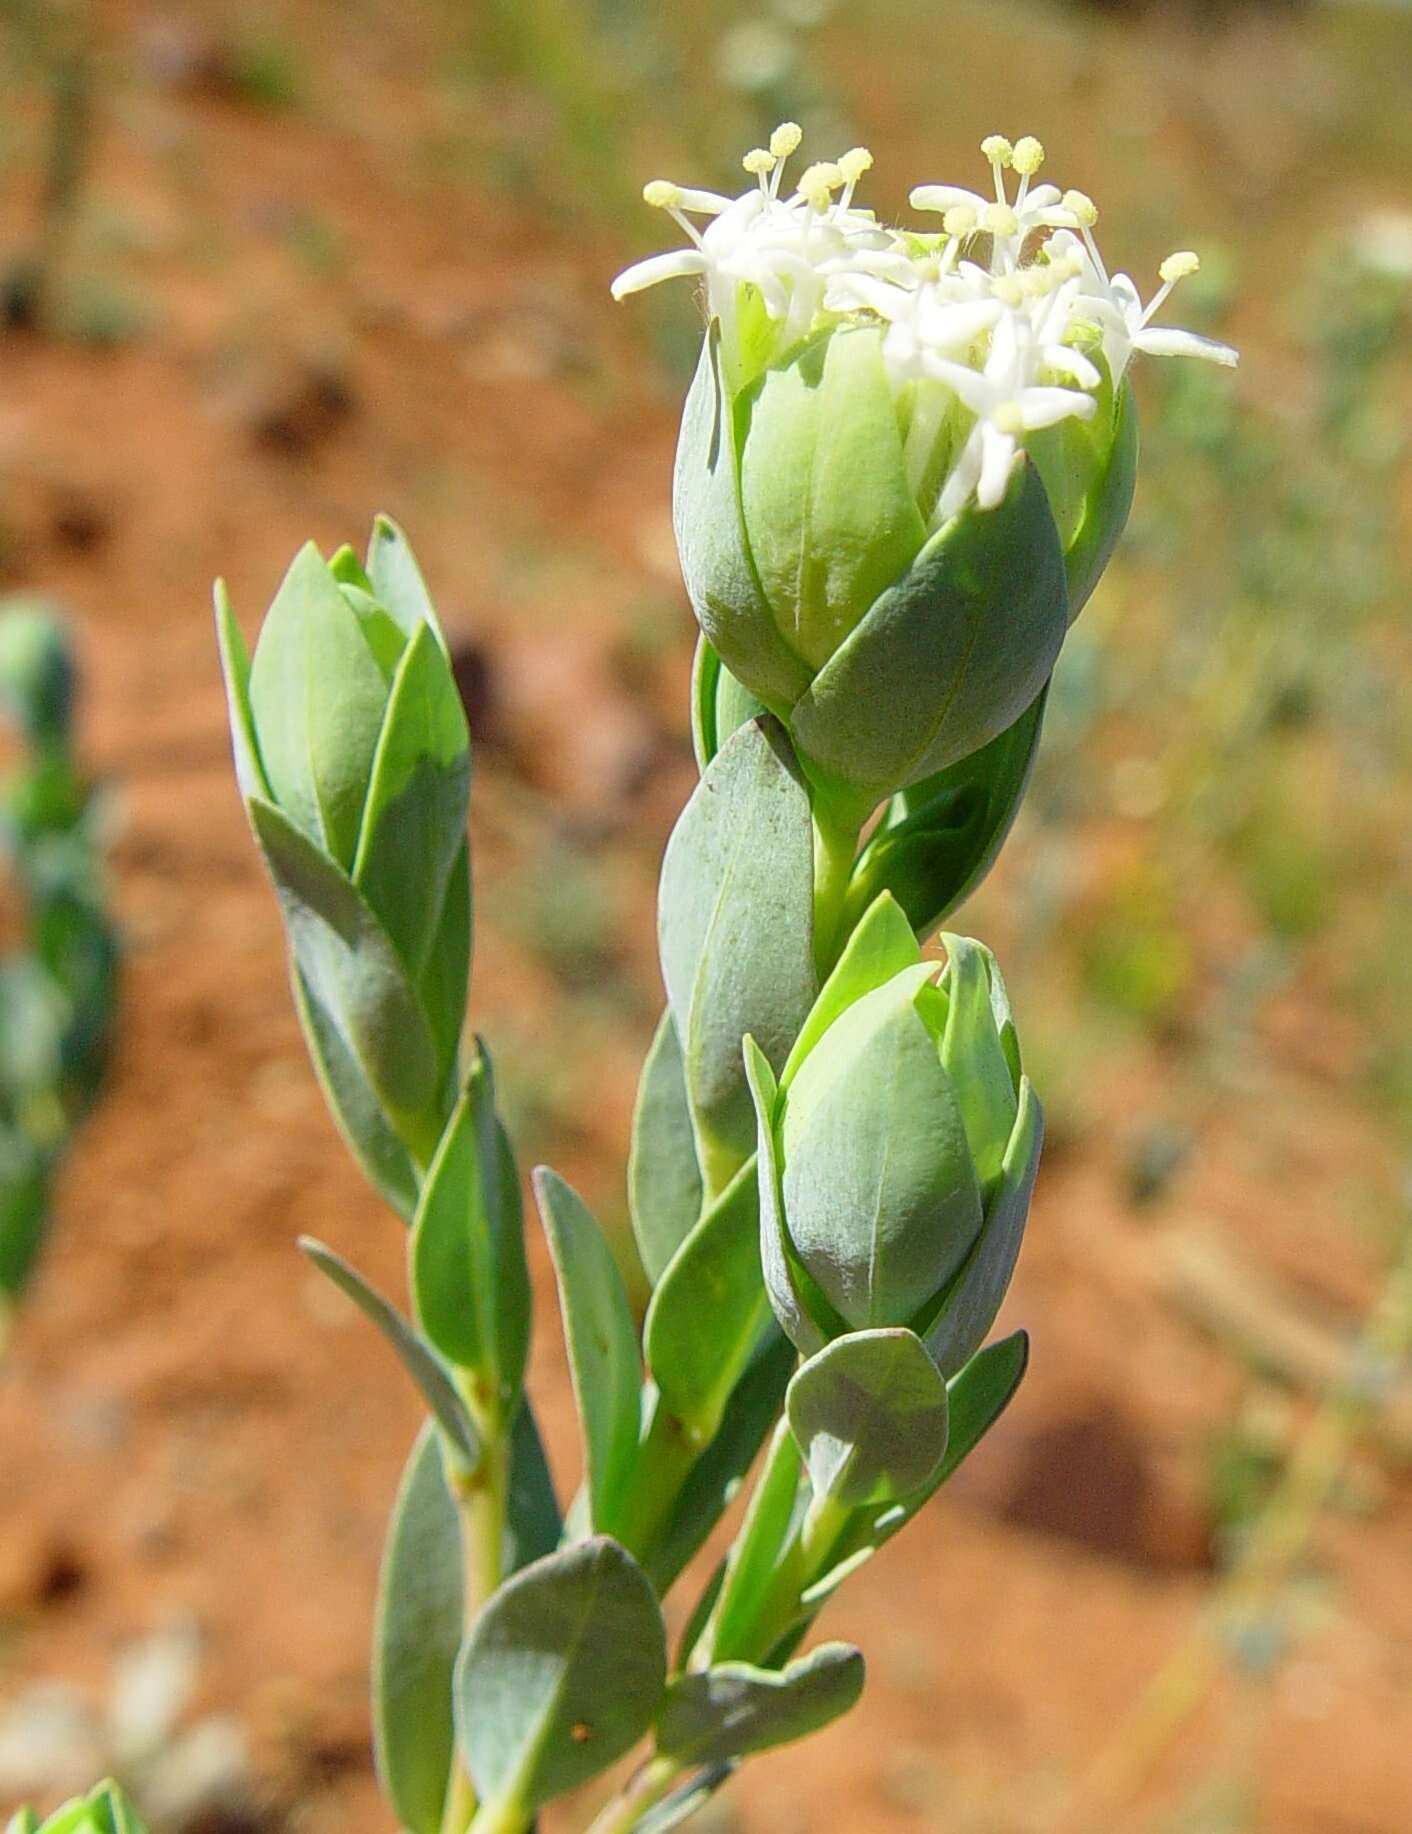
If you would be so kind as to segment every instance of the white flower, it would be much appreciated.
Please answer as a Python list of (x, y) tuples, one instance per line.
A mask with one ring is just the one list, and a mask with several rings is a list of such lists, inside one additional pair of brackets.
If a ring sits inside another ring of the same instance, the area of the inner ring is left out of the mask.
[(1190, 251), (1181, 251), (1166, 258), (1159, 268), (1160, 287), (1145, 306), (1135, 283), (1125, 272), (1107, 276), (1087, 224), (1081, 228), (1085, 243), (1062, 231), (1051, 240), (1050, 249), (1061, 259), (1078, 259), (1082, 269), (1074, 316), (1091, 318), (1102, 333), (1105, 357), (1115, 383), (1121, 379), (1135, 350), (1154, 355), (1187, 355), (1235, 368), (1239, 353), (1228, 344), (1182, 329), (1155, 326), (1151, 323), (1179, 280), (1199, 271), (1199, 258)]
[[(942, 214), (946, 233), (960, 238), (989, 233), (992, 239), (992, 272), (1012, 272), (1019, 266), (1025, 243), (1037, 230), (1075, 226), (1073, 215), (1065, 208), (1059, 187), (1047, 183), (1031, 188), (1031, 180), (1046, 157), (1041, 143), (1030, 135), (1013, 144), (1003, 136), (991, 135), (981, 145), (993, 171), (994, 199), (958, 186), (933, 184), (915, 187), (909, 197), (914, 209)], [(1019, 173), (1019, 181), (1013, 201), (1009, 196), (1004, 174), (1011, 167)]]
[(995, 508), (1005, 496), (1022, 433), (1048, 427), (1069, 416), (1091, 417), (1097, 407), (1093, 396), (1079, 390), (1043, 384), (1035, 380), (1044, 368), (1032, 324), (1016, 311), (1005, 315), (995, 327), (984, 368), (979, 372), (964, 365), (935, 360), (932, 373), (949, 384), (961, 401), (975, 413), (977, 419), (940, 494), (934, 520), (939, 524), (962, 510), (974, 490), (980, 508)]

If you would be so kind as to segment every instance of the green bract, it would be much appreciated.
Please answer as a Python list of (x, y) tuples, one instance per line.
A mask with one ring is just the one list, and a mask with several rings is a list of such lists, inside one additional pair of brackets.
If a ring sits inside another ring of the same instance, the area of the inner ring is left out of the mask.
[(954, 1375), (982, 1342), (1005, 1293), (1023, 1229), (1040, 1150), (1042, 1111), (1021, 1065), (1003, 982), (989, 950), (965, 938), (946, 935), (947, 966), (922, 960), (907, 918), (891, 896), (883, 893), (865, 914), (807, 1020), (776, 1087), (763, 1055), (746, 1042), (759, 1125), (762, 1260), (771, 1301), (784, 1329), (806, 1355), (846, 1332), (905, 1326), (919, 1335), (943, 1375)]
[(296, 992), (309, 1043), (331, 1102), (370, 1175), (405, 1214), (415, 1199), (407, 1152), (424, 1163), (439, 1136), (454, 1086), (469, 967), (469, 868), (466, 830), (470, 777), (469, 734), (443, 636), (406, 541), (392, 522), (377, 520), (365, 569), (346, 548), (327, 563), (311, 543), (295, 558), (268, 612), (251, 663), (221, 586), (217, 606), (238, 776), (252, 823), (280, 897), (293, 950)]
[(1069, 623), (1094, 583), (1123, 524), (1131, 496), (1133, 424), (1127, 388), (1104, 383), (1095, 415), (1030, 436), (1030, 461), (1017, 468), (1004, 499), (992, 510), (971, 505), (933, 529), (937, 483), (970, 418), (954, 399), (937, 421), (926, 464), (915, 463), (912, 421), (927, 408), (918, 384), (897, 389), (883, 360), (883, 334), (876, 326), (846, 322), (816, 332), (733, 392), (714, 325), (707, 334), (683, 416), (674, 481), (674, 519), (686, 586), (703, 632), (735, 681), (787, 723), (809, 775), (863, 809), (972, 755), (1023, 716), (1047, 682)]

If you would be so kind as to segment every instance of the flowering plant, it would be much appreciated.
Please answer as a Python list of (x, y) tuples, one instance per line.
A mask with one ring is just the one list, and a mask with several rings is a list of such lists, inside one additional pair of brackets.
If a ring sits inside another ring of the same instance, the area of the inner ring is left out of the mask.
[[(1150, 322), (1194, 257), (1171, 257), (1152, 303), (1102, 264), (1088, 198), (1035, 182), (1044, 154), (1034, 139), (986, 141), (995, 197), (928, 185), (912, 194), (940, 231), (888, 230), (854, 200), (871, 158), (861, 149), (781, 182), (801, 135), (788, 124), (744, 161), (753, 184), (736, 200), (655, 182), (646, 196), (684, 225), (690, 246), (627, 269), (619, 296), (674, 275), (700, 277), (709, 318), (676, 458), (675, 515), (683, 572), (701, 630), (691, 703), (701, 778), (666, 847), (658, 907), (665, 1008), (643, 1067), (628, 1167), (629, 1212), (652, 1299), (639, 1322), (607, 1238), (580, 1196), (546, 1167), (532, 1181), (553, 1262), (582, 1431), (583, 1485), (561, 1511), (525, 1386), (531, 1304), (518, 1173), (485, 1045), (461, 1040), (470, 964), (469, 737), (431, 598), (401, 531), (379, 519), (366, 559), (305, 549), (280, 587), (251, 661), (222, 591), (217, 612), (240, 786), (287, 925), (296, 1002), (324, 1092), (361, 1165), (407, 1226), (409, 1317), (321, 1243), (306, 1252), (382, 1329), (428, 1406), (392, 1516), (375, 1636), (374, 1703), (379, 1770), (397, 1817), (412, 1834), (525, 1834), (544, 1804), (594, 1782), (636, 1746), (641, 1761), (590, 1813), (592, 1834), (659, 1834), (685, 1820), (753, 1753), (816, 1731), (849, 1709), (864, 1683), (861, 1652), (833, 1642), (799, 1653), (829, 1595), (916, 1514), (998, 1418), (1026, 1370), (1024, 1332), (986, 1345), (1020, 1248), (1043, 1132), (998, 965), (979, 943), (945, 934), (943, 965), (920, 947), (990, 866), (1024, 791), (1054, 659), (1123, 527), (1137, 451), (1127, 366), (1134, 351), (1184, 351), (1232, 363), (1228, 349)], [(744, 1518), (669, 1653), (662, 1604), (758, 1464)]]

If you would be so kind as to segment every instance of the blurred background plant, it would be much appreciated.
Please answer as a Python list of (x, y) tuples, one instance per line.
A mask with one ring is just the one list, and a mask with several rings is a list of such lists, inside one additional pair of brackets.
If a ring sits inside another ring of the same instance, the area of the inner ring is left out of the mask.
[[(662, 841), (694, 775), (678, 711), (691, 640), (666, 515), (676, 400), (700, 327), (687, 288), (644, 294), (631, 323), (607, 303), (608, 277), (662, 234), (639, 189), (653, 175), (734, 188), (739, 151), (791, 116), (821, 155), (863, 140), (878, 154), (869, 197), (901, 216), (907, 182), (970, 172), (982, 134), (1038, 132), (1056, 175), (1099, 198), (1104, 240), (1145, 287), (1171, 247), (1201, 250), (1182, 318), (1243, 348), (1236, 386), (1198, 366), (1147, 364), (1137, 378), (1146, 453), (1129, 536), (1064, 652), (1033, 792), (1004, 862), (958, 922), (996, 945), (1052, 1129), (1012, 1321), (1034, 1327), (1037, 1379), (898, 1578), (835, 1622), (879, 1652), (854, 1731), (761, 1769), (757, 1795), (716, 1827), (1053, 1832), (1062, 1805), (1081, 1813), (1126, 1704), (1200, 1636), (1201, 1703), (1153, 1757), (1085, 1826), (1401, 1834), (1410, 1821), (1407, 1357), (1369, 1390), (1348, 1370), (1403, 1260), (1412, 1135), (1408, 692), (1412, 389), (1412, 10), (1397, 1), (739, 0), (658, 7), (627, 0), (293, 0), (283, 7), (92, 0), (78, 40), (89, 83), (57, 295), (122, 303), (120, 340), (74, 339), (68, 310), (10, 341), (0, 433), (0, 560), (12, 585), (57, 586), (81, 620), (100, 755), (131, 789), (132, 825), (113, 861), (137, 992), (111, 1107), (70, 1165), (65, 1279), (35, 1294), (0, 1397), (17, 1524), (0, 1556), (0, 1688), (71, 1662), (92, 1638), (145, 1633), (151, 1596), (200, 1599), (209, 1696), (246, 1719), (267, 1795), (317, 1831), (378, 1826), (362, 1761), (362, 1604), (411, 1414), (391, 1414), (328, 1301), (289, 1291), (286, 1242), (361, 1216), (284, 1010), (277, 935), (226, 778), (221, 701), (207, 655), (206, 581), (242, 548), (241, 601), (262, 603), (295, 543), (396, 510), (438, 584), (477, 741), (478, 995), (525, 1160), (551, 1156), (628, 1240), (612, 1173), (657, 999), (650, 908)], [(58, 132), (59, 9), (10, 0), (1, 14), (0, 229), (11, 272), (31, 261)], [(1273, 1522), (1299, 1525), (1236, 1651), (1208, 1613)], [(908, 1586), (975, 1655), (965, 1675), (899, 1622)], [(1300, 1449), (1337, 1416), (1336, 1478), (1306, 1488)], [(54, 1563), (74, 1547), (88, 1580), (49, 1602)], [(370, 1218), (362, 1262), (396, 1280)]]
[(11, 729), (0, 787), (0, 839), (6, 874), (0, 911), (0, 1276), (0, 1348), (8, 1332), (10, 1316), (36, 1266), (50, 1213), (55, 1175), (77, 1125), (99, 1094), (106, 1067), (116, 992), (117, 939), (104, 902), (101, 865), (101, 805), (80, 775), (72, 750), (74, 671), (65, 629), (53, 612), (41, 602), (12, 598), (0, 602), (0, 711)]

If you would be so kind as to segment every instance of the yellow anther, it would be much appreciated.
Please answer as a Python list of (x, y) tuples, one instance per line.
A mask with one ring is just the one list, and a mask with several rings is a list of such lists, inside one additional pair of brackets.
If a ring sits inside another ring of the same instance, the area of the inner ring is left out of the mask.
[(867, 171), (871, 169), (874, 163), (874, 158), (870, 150), (858, 145), (842, 155), (837, 163), (844, 180), (848, 184), (856, 184)]
[(796, 123), (787, 121), (779, 125), (770, 136), (769, 150), (777, 160), (789, 158), (799, 147), (803, 138), (802, 128)]
[(798, 182), (798, 192), (816, 211), (828, 208), (833, 193), (844, 183), (843, 173), (837, 163), (831, 162), (816, 162), (805, 169)]
[(1199, 270), (1200, 262), (1196, 253), (1189, 251), (1177, 251), (1166, 258), (1160, 265), (1159, 274), (1162, 281), (1169, 285), (1194, 274)]
[(987, 206), (982, 220), (984, 228), (992, 234), (1001, 237), (1014, 237), (1019, 231), (1019, 221), (1014, 209), (1008, 205), (996, 202)]
[(642, 194), (645, 202), (653, 208), (668, 209), (680, 206), (683, 194), (681, 186), (662, 179), (656, 179), (644, 185)]
[(1064, 209), (1072, 214), (1080, 226), (1093, 227), (1098, 221), (1098, 209), (1092, 199), (1081, 191), (1072, 188), (1064, 193), (1061, 202)]
[(1019, 437), (1024, 431), (1023, 415), (1017, 403), (1005, 402), (997, 406), (991, 417), (994, 425), (999, 432), (1013, 438)]
[(1054, 269), (1043, 265), (1033, 265), (1022, 270), (1016, 278), (1023, 294), (1031, 298), (1040, 298), (1046, 296), (1054, 290), (1057, 277)]
[(981, 150), (986, 160), (994, 166), (1007, 167), (1012, 164), (1014, 157), (1014, 149), (1009, 139), (1002, 135), (993, 134), (986, 137), (981, 144)]
[(755, 148), (745, 154), (742, 159), (742, 166), (746, 172), (756, 176), (768, 175), (778, 163), (776, 156), (766, 148)]
[(1006, 274), (993, 278), (991, 285), (991, 294), (1003, 304), (1012, 307), (1017, 307), (1023, 302), (1024, 290), (1019, 278), (1012, 274)]
[(1015, 170), (1023, 176), (1033, 176), (1044, 163), (1045, 153), (1043, 146), (1038, 139), (1030, 135), (1025, 135), (1015, 143), (1012, 155), (1012, 163)]
[(979, 220), (977, 210), (970, 204), (959, 204), (951, 207), (943, 214), (943, 228), (948, 235), (955, 237), (964, 237), (976, 232)]

